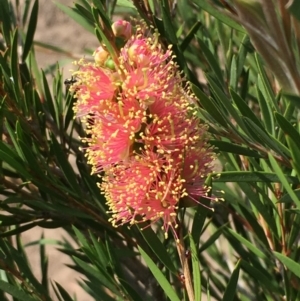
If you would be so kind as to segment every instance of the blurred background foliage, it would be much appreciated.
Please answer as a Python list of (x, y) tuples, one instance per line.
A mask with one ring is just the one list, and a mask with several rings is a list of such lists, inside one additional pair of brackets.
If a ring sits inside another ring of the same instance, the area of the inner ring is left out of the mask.
[[(72, 107), (75, 100), (66, 88), (59, 66), (42, 71), (37, 64), (34, 50), (37, 45), (60, 52), (71, 53), (71, 49), (57, 48), (34, 41), (34, 36), (38, 15), (39, 1), (0, 0), (0, 117), (1, 121), (0, 162), (0, 223), (0, 300), (55, 300), (64, 301), (79, 300), (58, 283), (49, 278), (46, 249), (48, 243), (42, 238), (33, 244), (40, 245), (40, 258), (41, 280), (34, 275), (26, 247), (22, 242), (22, 233), (36, 226), (44, 228), (63, 228), (77, 242), (78, 248), (66, 240), (57, 242), (57, 248), (72, 259), (71, 268), (83, 275), (80, 284), (93, 300), (225, 300), (300, 300), (299, 230), (300, 226), (300, 113), (300, 64), (299, 60), (300, 36), (300, 6), (298, 1), (272, 0), (251, 1), (193, 0), (184, 1), (166, 0), (134, 0), (130, 1), (76, 0), (73, 7), (66, 7), (57, 1), (55, 5), (89, 32), (108, 45), (110, 41), (112, 19), (133, 17), (141, 18), (159, 30), (162, 44), (166, 47), (171, 44), (178, 63), (199, 99), (199, 118), (209, 125), (211, 141), (219, 155), (215, 173), (206, 180), (206, 184), (212, 186), (212, 194), (219, 196), (222, 190), (223, 201), (211, 203), (203, 199), (204, 206), (179, 210), (181, 244), (177, 245), (172, 238), (165, 240), (159, 227), (147, 227), (143, 232), (137, 226), (113, 228), (108, 221), (105, 202), (96, 184), (99, 178), (92, 176), (80, 147), (79, 136), (85, 135), (80, 120), (74, 118)], [(53, 82), (49, 84), (46, 74), (53, 72)]]

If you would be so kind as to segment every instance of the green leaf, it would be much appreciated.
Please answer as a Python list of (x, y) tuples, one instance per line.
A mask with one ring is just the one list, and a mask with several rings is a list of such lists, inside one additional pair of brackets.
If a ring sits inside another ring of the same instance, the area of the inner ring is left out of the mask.
[(192, 40), (193, 40), (194, 36), (201, 26), (202, 25), (200, 21), (197, 21), (192, 27), (183, 40), (180, 46), (181, 51), (184, 52), (189, 45)]
[(275, 292), (276, 294), (280, 294), (280, 288), (275, 280), (272, 276), (274, 276), (268, 273), (267, 274), (263, 273), (257, 268), (256, 267), (249, 264), (249, 263), (242, 259), (241, 262), (241, 266), (246, 273), (248, 274), (260, 285), (264, 287), (268, 290)]
[(123, 278), (119, 278), (120, 281), (123, 287), (126, 291), (127, 293), (131, 298), (131, 300), (138, 301), (147, 301), (147, 299), (145, 295), (142, 296), (142, 297), (132, 288), (131, 284), (127, 283), (127, 281), (122, 279)]
[(291, 164), (296, 173), (298, 177), (299, 180), (300, 178), (300, 150), (297, 144), (288, 136), (286, 137), (287, 143), (288, 145), (291, 153), (292, 161), (291, 159)]
[(134, 8), (135, 10), (135, 7), (130, 0), (118, 0), (117, 3), (118, 6), (122, 6), (130, 8)]
[(244, 117), (245, 124), (247, 125), (248, 129), (248, 130), (253, 138), (257, 143), (262, 144), (267, 146), (271, 149), (275, 151), (280, 155), (287, 159), (288, 156), (290, 156), (290, 152), (289, 152), (288, 148), (283, 145), (277, 140), (272, 136), (269, 135), (261, 125), (259, 126), (253, 121), (246, 117)]
[(300, 108), (300, 96), (298, 95), (288, 93), (284, 92), (282, 92), (282, 96), (284, 97), (294, 105), (299, 108)]
[(209, 99), (197, 86), (192, 84), (192, 89), (195, 94), (198, 98), (200, 103), (204, 108), (215, 120), (217, 122), (221, 125), (226, 128), (228, 128), (229, 120), (224, 116), (216, 105), (213, 99)]
[(247, 34), (246, 33), (245, 29), (233, 20), (234, 19), (230, 17), (216, 9), (206, 1), (202, 0), (201, 1), (197, 1), (197, 3), (194, 3), (195, 5), (200, 7), (214, 17), (230, 27), (239, 31), (245, 34)]
[(28, 2), (25, 2), (25, 6), (23, 12), (22, 20), (22, 24), (26, 24), (27, 22), (27, 20), (31, 6), (30, 4), (32, 3)]
[[(240, 132), (237, 130), (237, 126), (231, 121), (226, 111), (230, 112), (229, 113), (244, 132), (247, 133), (247, 129), (242, 119), (239, 115), (237, 109), (233, 106), (232, 102), (228, 99), (228, 97), (225, 93), (214, 81), (210, 76), (207, 76), (207, 79), (211, 88), (213, 93), (218, 101), (218, 107), (221, 113), (226, 119), (228, 124), (227, 127), (230, 126), (231, 130), (235, 132), (238, 135), (242, 137)], [(231, 90), (229, 90), (233, 93), (236, 93)]]
[(0, 2), (0, 11), (1, 29), (2, 32), (1, 32), (8, 47), (10, 46), (10, 34), (12, 30), (12, 26), (11, 17), (12, 17), (9, 5), (10, 3), (9, 1), (3, 0), (1, 1)]
[(65, 178), (70, 185), (73, 190), (79, 194), (77, 195), (81, 195), (81, 191), (77, 181), (75, 173), (68, 160), (61, 148), (62, 146), (63, 145), (59, 144), (54, 135), (51, 136), (52, 148), (54, 153), (56, 157), (58, 163), (65, 177)]
[(273, 111), (271, 106), (269, 103), (269, 101), (264, 98), (260, 90), (259, 89), (255, 89), (257, 90), (258, 99), (262, 117), (262, 120), (264, 124), (267, 131), (268, 132), (272, 135), (274, 136), (275, 134), (275, 129), (274, 122)]
[(266, 236), (266, 234), (263, 230), (260, 224), (259, 225), (259, 220), (253, 215), (252, 210), (246, 203), (244, 206), (244, 202), (243, 204), (239, 204), (239, 209), (241, 210), (242, 214), (250, 225), (253, 230), (253, 232), (263, 244), (267, 247), (269, 246), (268, 240)]
[(78, 3), (74, 3), (75, 8), (74, 11), (78, 13), (78, 15), (82, 16), (92, 27), (94, 24), (94, 18), (91, 12), (91, 6), (87, 7), (86, 8)]
[[(0, 65), (1, 69), (0, 70), (2, 74), (2, 72), (4, 73), (7, 78), (9, 73), (10, 75), (10, 70), (7, 60), (8, 59), (4, 57), (0, 51)], [(4, 98), (5, 100), (5, 95), (2, 100), (2, 102)], [(0, 2), (1, 4), (1, 0)], [(1, 105), (2, 107), (2, 104)]]
[[(107, 251), (106, 251), (104, 246), (103, 243), (102, 243), (96, 239), (94, 235), (90, 232), (90, 237), (93, 243), (93, 247), (94, 246), (97, 253), (97, 260), (102, 266), (106, 266), (107, 265), (109, 261)], [(76, 231), (78, 236), (80, 232), (77, 230)], [(80, 238), (83, 239), (83, 238), (84, 237)]]
[(28, 292), (28, 294), (21, 289), (2, 280), (0, 280), (0, 290), (4, 291), (12, 296), (16, 298), (20, 301), (36, 301), (36, 299), (31, 297), (29, 294)]
[[(288, 239), (287, 249), (289, 250), (292, 249), (297, 242), (299, 237), (300, 221), (300, 210), (298, 210), (298, 214), (295, 214), (293, 219), (291, 222), (292, 225), (290, 231)], [(298, 196), (300, 200), (300, 190), (298, 190)]]
[(74, 112), (73, 108), (74, 104), (76, 101), (76, 99), (73, 94), (67, 93), (67, 96), (65, 108), (65, 112), (64, 129), (67, 133), (70, 124), (74, 118)]
[(61, 296), (58, 289), (54, 284), (55, 283), (51, 282), (52, 287), (54, 292), (56, 296), (58, 301), (64, 301)]
[[(213, 91), (215, 96), (216, 96), (219, 101), (219, 106), (221, 106), (220, 111), (225, 110), (230, 114), (240, 128), (246, 133), (247, 133), (247, 129), (242, 119), (239, 114), (238, 110), (234, 107), (231, 101), (229, 100), (227, 95), (215, 84), (213, 80), (211, 80), (208, 76), (208, 80)], [(234, 124), (227, 117), (226, 119), (228, 124), (233, 131), (238, 135), (241, 133), (237, 130), (237, 126)], [(227, 116), (227, 114), (223, 113), (223, 115)]]
[(191, 233), (193, 240), (197, 247), (198, 248), (200, 240), (200, 236), (207, 216), (209, 212), (211, 212), (210, 208), (209, 210), (210, 201), (207, 199), (203, 198), (203, 200), (201, 200), (201, 204), (198, 205), (195, 213), (193, 219), (193, 223)]
[[(1, 228), (2, 227), (16, 225), (22, 224), (23, 223), (30, 222), (32, 218), (31, 216), (22, 216), (22, 218), (18, 217), (19, 218), (14, 218), (13, 216), (9, 215), (0, 215)], [(7, 200), (8, 199), (4, 200), (7, 201)]]
[(247, 250), (249, 250), (258, 257), (264, 259), (264, 260), (268, 260), (268, 254), (267, 254), (259, 249), (252, 243), (246, 239), (242, 236), (231, 229), (229, 228), (224, 229), (233, 236), (239, 241), (242, 242), (240, 243), (249, 249)]
[(274, 251), (273, 253), (277, 258), (279, 260), (293, 273), (298, 277), (300, 278), (300, 264), (297, 262), (296, 262), (290, 258), (280, 253)]
[(23, 107), (21, 95), (20, 89), (21, 91), (20, 84), (21, 80), (20, 79), (19, 60), (18, 53), (18, 41), (19, 37), (17, 28), (15, 30), (13, 36), (13, 38), (10, 55), (11, 56), (10, 69), (11, 72), (10, 77), (11, 75), (10, 80), (12, 81), (12, 85), (14, 93), (15, 101), (19, 104), (20, 108), (24, 108)]
[(60, 284), (55, 281), (54, 282), (60, 294), (64, 301), (74, 301), (74, 300), (68, 293)]
[(117, 296), (120, 296), (120, 293), (117, 287), (115, 287), (115, 282), (109, 274), (102, 269), (101, 271), (96, 269), (95, 267), (88, 264), (79, 258), (73, 257), (74, 262), (82, 269), (84, 274), (86, 274), (89, 278), (89, 276), (99, 280), (100, 284), (101, 283), (110, 290)]
[(53, 119), (56, 121), (56, 113), (55, 108), (53, 102), (52, 96), (50, 91), (46, 76), (44, 72), (45, 71), (42, 71), (42, 75), (44, 90), (44, 98), (45, 96), (44, 103), (46, 108), (45, 109), (49, 115), (49, 113), (50, 113)]
[(8, 244), (5, 247), (5, 240), (1, 238), (1, 250), (5, 250), (7, 258), (7, 264), (18, 268), (19, 271), (22, 271), (22, 276), (27, 280), (30, 285), (30, 289), (34, 288), (35, 294), (45, 295), (45, 301), (50, 301), (50, 299), (45, 289), (37, 279), (36, 279), (30, 266), (23, 246), (21, 242), (20, 237), (21, 236), (17, 235), (17, 245), (18, 249), (16, 249)]
[(180, 301), (176, 293), (169, 282), (161, 271), (147, 254), (139, 245), (138, 248), (142, 257), (145, 261), (147, 265), (156, 279), (160, 286), (161, 286), (165, 293), (171, 301)]
[(138, 229), (145, 240), (151, 249), (155, 254), (157, 257), (168, 270), (175, 274), (177, 273), (177, 271), (174, 266), (173, 262), (171, 260), (170, 256), (162, 243), (154, 232), (151, 227), (148, 227), (142, 230), (138, 227)]
[(268, 154), (271, 165), (280, 180), (280, 181), (296, 205), (299, 210), (300, 207), (300, 201), (290, 185), (288, 178), (283, 172), (279, 165), (271, 153)]
[(101, 1), (94, 0), (93, 3), (94, 5), (97, 9), (97, 14), (92, 5), (91, 9), (92, 7), (92, 15), (93, 13), (95, 23), (100, 27), (99, 18), (100, 16), (101, 20), (101, 27), (103, 23), (103, 29), (104, 27), (105, 31), (110, 31), (112, 34), (112, 30), (111, 27), (112, 21), (106, 12), (104, 3), (101, 3)]
[(200, 266), (200, 262), (198, 256), (198, 254), (195, 243), (193, 240), (193, 238), (190, 234), (189, 236), (191, 252), (192, 255), (191, 256), (192, 262), (193, 278), (194, 292), (195, 300), (201, 300), (201, 291), (202, 293), (201, 287), (201, 283)]
[(257, 53), (255, 53), (255, 59), (259, 73), (258, 76), (258, 86), (264, 97), (264, 99), (272, 104), (272, 110), (280, 111), (277, 102), (276, 103), (274, 92), (272, 88), (269, 80), (265, 70), (265, 66), (263, 64), (261, 59)]
[(275, 116), (278, 123), (281, 128), (286, 136), (289, 136), (297, 146), (298, 148), (299, 150), (300, 148), (300, 135), (296, 129), (295, 128), (285, 117), (280, 114), (276, 112), (275, 111)]
[(299, 152), (300, 146), (300, 135), (293, 125), (283, 116), (278, 113), (275, 113), (275, 116), (279, 125), (281, 128), (285, 136), (285, 138), (289, 147), (292, 159), (291, 162), (292, 167), (294, 168), (297, 174), (299, 179), (300, 179), (300, 156)]
[(48, 284), (48, 258), (45, 251), (46, 251), (45, 244), (39, 242), (46, 241), (44, 238), (44, 234), (42, 234), (40, 240), (38, 241), (39, 245), (40, 263), (42, 279), (41, 281), (43, 286), (47, 292), (48, 293), (49, 293)]
[(230, 81), (229, 85), (235, 92), (237, 88), (237, 80), (238, 82), (237, 73), (237, 62), (236, 57), (237, 56), (233, 55), (231, 63), (230, 72)]
[[(292, 200), (291, 196), (287, 193), (286, 194), (285, 193), (279, 201), (279, 202), (283, 203), (287, 203), (292, 202)], [(299, 199), (300, 199), (300, 189), (295, 189), (294, 192)]]
[(37, 23), (38, 15), (38, 11), (39, 1), (37, 0), (35, 0), (34, 4), (32, 8), (31, 16), (29, 22), (27, 32), (25, 38), (24, 48), (23, 50), (22, 59), (23, 63), (26, 59), (31, 48), (33, 41)]
[(213, 245), (220, 236), (222, 233), (224, 227), (226, 227), (226, 225), (224, 225), (222, 226), (205, 241), (205, 243), (202, 243), (199, 249), (197, 254), (199, 254), (204, 251), (208, 249), (209, 247)]
[(117, 55), (115, 49), (112, 45), (110, 41), (109, 37), (107, 37), (101, 28), (97, 25), (96, 28), (96, 33), (98, 37), (98, 39), (100, 35), (100, 40), (106, 47), (108, 51), (112, 57), (117, 57)]
[(236, 265), (233, 271), (229, 281), (226, 287), (226, 289), (223, 296), (222, 301), (230, 301), (234, 300), (236, 294), (238, 281), (240, 268), (241, 262), (241, 260), (239, 260)]
[(170, 14), (170, 10), (168, 1), (164, 0), (160, 0), (162, 1), (159, 1), (162, 13), (162, 17), (164, 28), (165, 34), (171, 43), (171, 44), (176, 45), (178, 43), (176, 34), (175, 27), (172, 23), (172, 18)]
[[(17, 153), (19, 157), (23, 160), (25, 160), (25, 158), (22, 149), (17, 141), (16, 133), (15, 132), (12, 128), (10, 124), (6, 119), (4, 122), (4, 124), (6, 129), (10, 136), (10, 138)], [(18, 120), (16, 124), (19, 124), (19, 122)]]
[(258, 152), (245, 147), (240, 145), (235, 144), (230, 142), (217, 140), (210, 140), (209, 143), (210, 144), (218, 148), (217, 149), (216, 151), (222, 151), (236, 154), (241, 155), (257, 158), (262, 158), (263, 156), (258, 153)]
[(250, 39), (248, 35), (245, 35), (242, 40), (240, 46), (239, 51), (237, 57), (237, 77), (240, 77), (244, 68), (245, 62), (249, 47), (250, 41)]
[(206, 59), (211, 69), (212, 73), (214, 76), (215, 80), (217, 80), (221, 88), (224, 84), (223, 79), (223, 74), (219, 63), (216, 58), (216, 57), (210, 50), (204, 41), (203, 41), (199, 38), (197, 38), (198, 43), (202, 52)]
[(263, 130), (265, 129), (261, 123), (261, 122), (253, 112), (248, 106), (244, 100), (234, 91), (231, 88), (230, 90), (230, 94), (231, 92), (232, 99), (236, 105), (240, 112), (242, 116), (249, 118), (251, 120), (258, 126)]
[(0, 237), (6, 237), (11, 236), (22, 233), (23, 232), (27, 231), (32, 228), (36, 226), (37, 226), (38, 223), (36, 222), (31, 222), (33, 223), (26, 224), (15, 228), (11, 230), (5, 231), (0, 233)]
[(88, 249), (89, 248), (89, 244), (85, 236), (74, 226), (72, 228), (78, 240), (83, 247)]
[(79, 24), (88, 31), (93, 34), (94, 32), (94, 28), (87, 20), (87, 19), (82, 16), (77, 12), (75, 10), (68, 7), (58, 2), (55, 2), (54, 0), (54, 2), (56, 6)]
[(32, 175), (28, 172), (23, 164), (17, 156), (16, 158), (16, 156), (11, 149), (7, 147), (4, 143), (0, 141), (0, 160), (2, 160), (16, 171), (18, 171), (18, 173), (28, 180), (32, 179)]
[(286, 5), (286, 7), (291, 14), (295, 16), (298, 21), (300, 21), (300, 5), (299, 1), (295, 0), (291, 0), (293, 1), (289, 1)]
[[(280, 179), (277, 173), (260, 172), (256, 171), (227, 171), (229, 172), (225, 172), (217, 173), (213, 178), (213, 182), (280, 182)], [(295, 177), (290, 176), (286, 176), (287, 181), (292, 184), (299, 184), (299, 180)]]

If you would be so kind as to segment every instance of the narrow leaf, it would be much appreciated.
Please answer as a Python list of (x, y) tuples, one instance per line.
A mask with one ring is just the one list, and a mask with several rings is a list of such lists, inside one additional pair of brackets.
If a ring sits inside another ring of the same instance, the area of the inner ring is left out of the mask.
[(189, 237), (190, 241), (192, 265), (193, 273), (193, 278), (194, 292), (195, 300), (201, 300), (201, 283), (200, 266), (200, 262), (198, 257), (198, 253), (196, 247), (196, 246), (191, 235)]
[(206, 1), (198, 1), (195, 4), (201, 8), (206, 11), (211, 15), (222, 22), (222, 23), (226, 24), (230, 27), (239, 31), (245, 34), (246, 33), (244, 28), (233, 20), (232, 18), (223, 13), (216, 9), (210, 4)]
[(213, 100), (208, 98), (197, 86), (193, 85), (192, 86), (193, 91), (198, 98), (200, 103), (204, 108), (214, 119), (217, 122), (221, 125), (226, 128), (228, 128), (229, 120), (221, 113), (219, 109), (216, 105)]
[(76, 12), (75, 10), (68, 7), (58, 2), (54, 2), (58, 7), (61, 10), (74, 20), (84, 28), (88, 31), (93, 34), (94, 30), (93, 26), (83, 17)]
[(169, 282), (161, 271), (147, 254), (139, 245), (138, 248), (141, 254), (147, 265), (156, 279), (159, 284), (162, 288), (168, 297), (171, 301), (180, 301), (176, 293)]
[[(280, 178), (279, 178), (277, 173), (273, 173), (253, 171), (254, 172), (248, 171), (250, 172), (244, 171), (230, 171), (226, 172), (217, 173), (215, 177), (213, 177), (213, 182), (280, 182)], [(299, 180), (295, 177), (291, 176), (286, 176), (286, 179), (289, 183), (294, 184), (299, 184)]]
[(238, 281), (239, 277), (240, 266), (241, 264), (241, 260), (239, 260), (236, 265), (234, 269), (230, 279), (226, 287), (226, 289), (223, 296), (222, 301), (230, 301), (234, 300), (236, 294)]
[(280, 253), (273, 251), (275, 252), (273, 252), (276, 257), (293, 273), (298, 277), (300, 278), (300, 264), (297, 262), (296, 262), (290, 258)]
[(299, 150), (300, 148), (300, 135), (293, 125), (283, 116), (280, 114), (276, 112), (275, 115), (277, 121), (279, 125), (283, 131), (285, 135), (289, 136), (294, 142), (297, 146)]
[(269, 153), (269, 159), (272, 167), (280, 180), (280, 181), (286, 190), (287, 192), (295, 203), (298, 208), (300, 208), (300, 201), (290, 185), (290, 184), (287, 177), (285, 175), (277, 162), (271, 153)]
[(40, 1), (36, 0), (32, 8), (31, 16), (29, 22), (25, 40), (22, 58), (23, 63), (26, 59), (31, 48), (33, 41), (37, 23), (38, 15), (38, 10), (39, 2)]
[(138, 228), (141, 234), (144, 238), (147, 243), (152, 250), (165, 267), (169, 269), (172, 273), (176, 274), (176, 270), (173, 263), (170, 258), (170, 256), (165, 248), (162, 243), (154, 232), (151, 227), (148, 227), (142, 230)]
[(24, 291), (20, 289), (15, 286), (3, 281), (4, 280), (0, 280), (0, 290), (4, 291), (12, 296), (16, 298), (20, 301), (36, 301), (36, 299), (32, 297)]
[(238, 240), (253, 253), (258, 257), (263, 259), (265, 260), (269, 259), (268, 258), (267, 254), (259, 249), (253, 244), (242, 236), (229, 228), (224, 229), (227, 231)]
[(68, 293), (60, 284), (55, 281), (54, 281), (56, 285), (58, 290), (62, 297), (64, 301), (74, 301), (73, 299)]
[(257, 158), (262, 158), (263, 156), (258, 153), (258, 152), (245, 147), (240, 145), (235, 144), (230, 142), (224, 141), (214, 140), (210, 140), (209, 143), (214, 146), (218, 148), (217, 149), (216, 151), (221, 151), (238, 154), (238, 155), (242, 155)]

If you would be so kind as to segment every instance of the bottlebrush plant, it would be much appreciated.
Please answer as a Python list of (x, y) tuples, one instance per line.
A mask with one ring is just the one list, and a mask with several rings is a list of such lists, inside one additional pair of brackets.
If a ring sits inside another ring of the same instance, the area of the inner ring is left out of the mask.
[[(72, 79), (63, 78), (60, 66), (54, 76), (51, 90), (47, 76), (52, 69), (41, 70), (36, 62), (34, 34), (38, 18), (39, 0), (25, 2), (0, 0), (0, 93), (1, 97), (0, 186), (0, 237), (0, 300), (37, 301), (59, 301), (82, 300), (48, 275), (47, 249), (49, 241), (42, 238), (25, 245), (23, 234), (36, 226), (65, 230), (76, 245), (65, 239), (56, 239), (56, 248), (71, 259), (72, 264), (66, 267), (79, 273), (78, 283), (88, 295), (88, 300), (150, 300), (225, 300), (285, 300), (289, 301), (300, 300), (300, 229), (300, 58), (300, 6), (297, 1), (269, 0), (196, 1), (157, 0), (131, 1), (77, 0), (71, 8), (58, 2), (54, 4), (98, 39), (99, 43), (93, 54), (83, 52), (81, 59), (74, 61)], [(40, 247), (40, 278), (36, 273), (28, 246), (34, 244)]]

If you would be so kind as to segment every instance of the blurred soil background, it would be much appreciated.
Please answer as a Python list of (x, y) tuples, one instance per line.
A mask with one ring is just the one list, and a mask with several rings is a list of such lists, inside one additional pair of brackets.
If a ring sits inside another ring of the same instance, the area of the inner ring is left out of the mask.
[[(88, 49), (91, 54), (98, 45), (96, 37), (89, 33), (58, 8), (54, 1), (39, 0), (39, 17), (35, 37), (35, 41), (58, 47), (68, 52), (67, 54), (62, 54), (39, 46), (35, 46), (35, 50), (39, 68), (46, 70), (51, 70), (47, 76), (51, 87), (53, 75), (57, 69), (57, 61), (63, 73), (63, 78), (69, 78), (71, 75), (70, 69), (73, 69), (72, 62), (86, 54)], [(51, 244), (46, 246), (46, 252), (49, 262), (49, 280), (58, 282), (72, 297), (76, 293), (76, 300), (81, 301), (89, 301), (94, 300), (78, 285), (77, 280), (82, 279), (80, 275), (65, 265), (71, 263), (70, 259), (58, 251), (56, 246)], [(40, 239), (43, 233), (45, 239), (54, 240), (62, 240), (64, 237), (71, 241), (66, 232), (60, 229), (42, 229), (37, 227), (24, 233), (22, 237), (25, 245)], [(26, 247), (28, 255), (38, 279), (41, 279), (39, 246), (34, 245)], [(74, 6), (74, 1), (70, 0), (57, 0), (56, 2), (72, 7)], [(26, 0), (22, 0), (19, 5), (22, 6)], [(52, 291), (53, 301), (57, 299)]]

